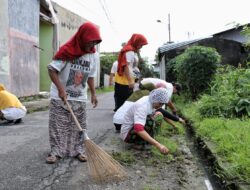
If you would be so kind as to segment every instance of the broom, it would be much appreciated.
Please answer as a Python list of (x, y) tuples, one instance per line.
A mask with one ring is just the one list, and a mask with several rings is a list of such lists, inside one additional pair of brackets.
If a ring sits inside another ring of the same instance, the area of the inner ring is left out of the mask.
[(126, 173), (122, 165), (114, 159), (91, 140), (89, 138), (87, 134), (85, 129), (82, 129), (80, 125), (67, 100), (66, 99), (66, 104), (80, 132), (79, 133), (81, 137), (82, 138), (83, 138), (86, 150), (87, 162), (90, 175), (94, 181), (95, 181), (99, 183), (111, 181), (119, 181), (125, 178), (127, 174)]

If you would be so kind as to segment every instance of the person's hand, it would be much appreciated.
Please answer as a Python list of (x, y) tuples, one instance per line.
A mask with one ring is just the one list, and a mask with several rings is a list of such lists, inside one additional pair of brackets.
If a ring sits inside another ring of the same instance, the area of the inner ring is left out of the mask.
[(58, 89), (58, 95), (62, 100), (65, 104), (66, 103), (67, 95), (65, 90), (63, 89), (65, 88), (62, 88)]
[(181, 118), (179, 118), (179, 122), (183, 124), (184, 126), (186, 124), (185, 120)]
[(97, 98), (95, 94), (91, 95), (91, 102), (93, 106), (94, 109), (97, 105), (98, 103), (98, 102)]
[(162, 154), (168, 154), (169, 152), (168, 148), (161, 144), (159, 144), (158, 147), (157, 147)]

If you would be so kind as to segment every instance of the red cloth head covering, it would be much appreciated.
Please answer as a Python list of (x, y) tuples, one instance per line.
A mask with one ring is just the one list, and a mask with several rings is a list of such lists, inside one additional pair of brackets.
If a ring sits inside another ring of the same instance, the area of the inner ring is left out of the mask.
[(138, 47), (148, 44), (147, 40), (143, 35), (139, 34), (133, 34), (132, 36), (125, 46), (123, 47), (118, 56), (118, 74), (121, 75), (123, 74), (124, 70), (124, 66), (128, 65), (127, 64), (126, 56), (126, 52), (130, 51), (134, 51), (134, 52), (138, 50)]
[(84, 47), (84, 43), (86, 43), (94, 41), (98, 43), (100, 43), (102, 40), (98, 29), (94, 24), (90, 22), (85, 22), (87, 23), (82, 24), (78, 30), (72, 38), (62, 46), (56, 54), (53, 59), (56, 60), (72, 60), (81, 56), (88, 53), (95, 53), (95, 48), (93, 47), (90, 52), (85, 51), (83, 47)]

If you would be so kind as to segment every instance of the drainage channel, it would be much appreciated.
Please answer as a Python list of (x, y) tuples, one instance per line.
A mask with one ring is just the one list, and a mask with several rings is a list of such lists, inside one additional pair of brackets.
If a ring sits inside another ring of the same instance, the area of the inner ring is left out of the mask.
[(194, 132), (191, 126), (187, 126), (186, 131), (186, 139), (188, 143), (187, 143), (191, 152), (197, 159), (197, 164), (200, 169), (203, 170), (204, 174), (205, 174), (205, 178), (204, 182), (207, 188), (207, 190), (220, 190), (225, 189), (222, 184), (219, 178), (215, 175), (214, 176), (214, 172), (213, 167), (214, 169), (213, 163), (214, 161), (203, 148), (202, 146), (203, 146), (195, 137)]

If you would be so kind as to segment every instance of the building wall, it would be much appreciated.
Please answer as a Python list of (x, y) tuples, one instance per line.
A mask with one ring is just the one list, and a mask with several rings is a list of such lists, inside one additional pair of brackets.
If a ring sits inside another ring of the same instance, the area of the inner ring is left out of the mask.
[(39, 26), (39, 16), (40, 4), (39, 0), (9, 0), (8, 3), (9, 30), (9, 65), (10, 69), (9, 76), (9, 90), (18, 96), (27, 96), (37, 94), (39, 93), (39, 54), (38, 49), (34, 46), (38, 46)]
[(8, 51), (9, 48), (8, 43), (8, 22), (9, 24), (8, 15), (8, 0), (1, 0), (0, 3), (0, 29), (1, 33), (0, 38), (0, 83), (3, 83), (8, 90), (10, 86), (10, 83), (9, 78), (10, 76), (9, 60)]
[(219, 54), (220, 54), (222, 59), (221, 62), (222, 65), (232, 65), (236, 67), (237, 67), (239, 63), (243, 63), (244, 58), (246, 58), (248, 52), (242, 51), (242, 44), (238, 42), (230, 40), (218, 38), (212, 38), (208, 40), (204, 40), (200, 42), (197, 43), (200, 45), (206, 46), (208, 47), (212, 47), (216, 49)]
[[(0, 38), (0, 83), (3, 83), (9, 91), (19, 96), (28, 96), (38, 94), (40, 90), (40, 82), (39, 46), (40, 0), (0, 0), (0, 29), (1, 33)], [(62, 45), (75, 33), (80, 25), (86, 21), (85, 19), (65, 9), (60, 7), (55, 4), (60, 22), (59, 27), (59, 43)], [(98, 86), (99, 82), (97, 79), (96, 86)], [(100, 68), (98, 64), (98, 70)]]
[(41, 47), (40, 54), (40, 91), (48, 91), (50, 90), (51, 82), (48, 72), (47, 65), (52, 61), (53, 55), (53, 27), (52, 23), (48, 23), (43, 21), (40, 21), (40, 25), (39, 44), (40, 49)]
[(224, 39), (236, 41), (241, 43), (245, 43), (247, 40), (247, 38), (239, 32), (241, 32), (241, 29), (237, 29), (235, 30), (229, 31), (224, 33), (215, 35), (215, 37), (222, 38)]

